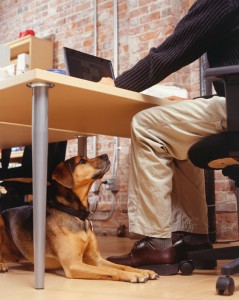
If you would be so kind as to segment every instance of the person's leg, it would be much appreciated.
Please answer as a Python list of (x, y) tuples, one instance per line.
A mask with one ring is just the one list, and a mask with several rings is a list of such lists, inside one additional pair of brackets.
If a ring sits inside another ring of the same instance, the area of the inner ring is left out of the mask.
[[(208, 235), (208, 224), (207, 207), (205, 199), (205, 187), (204, 170), (195, 167), (190, 160), (182, 160), (184, 161), (175, 160), (173, 172), (174, 172), (173, 182), (172, 199), (172, 241), (179, 261), (185, 260), (187, 251), (195, 251), (212, 248)], [(215, 260), (209, 261), (203, 261), (193, 260), (193, 265), (195, 269), (211, 269), (215, 268), (217, 264)]]
[[(225, 112), (225, 102), (224, 98), (214, 97), (210, 100), (202, 99), (185, 101), (171, 105), (152, 108), (141, 112), (134, 117), (132, 124), (132, 143), (131, 162), (129, 180), (129, 197), (128, 210), (130, 231), (147, 236), (156, 237), (167, 238), (171, 237), (171, 200), (173, 172), (180, 161), (188, 160), (188, 151), (191, 146), (205, 136), (222, 131), (225, 124), (226, 113)], [(199, 207), (205, 210), (205, 206), (204, 187), (202, 183), (202, 172), (191, 164), (180, 163), (182, 175), (180, 178), (185, 186), (177, 189), (182, 194), (183, 189), (185, 198), (179, 200), (185, 205), (181, 206), (182, 211), (187, 208), (193, 211), (191, 214), (195, 216), (198, 212)], [(190, 231), (205, 233), (207, 230), (207, 224), (205, 224), (205, 219), (201, 215), (197, 222), (189, 218), (187, 219), (188, 227), (194, 227)], [(186, 191), (190, 188), (198, 192), (194, 194), (194, 199), (189, 198)], [(182, 231), (186, 225), (180, 221)], [(174, 177), (174, 184), (177, 179), (178, 171)], [(186, 212), (186, 216), (190, 213)]]
[[(156, 107), (140, 112), (133, 118), (132, 125), (132, 146), (129, 182), (129, 200), (128, 205), (129, 225), (130, 231), (136, 233), (151, 237), (142, 243), (138, 243), (127, 257), (128, 261), (124, 260), (124, 264), (135, 264), (132, 259), (146, 256), (145, 254), (150, 248), (154, 250), (164, 248), (169, 246), (171, 242), (171, 233), (173, 229), (184, 230), (187, 226), (191, 232), (200, 233), (207, 233), (207, 228), (204, 192), (202, 181), (192, 165), (186, 168), (181, 168), (182, 173), (186, 171), (188, 175), (182, 175), (185, 191), (189, 188), (197, 191), (193, 198), (187, 197), (179, 201), (172, 205), (171, 195), (173, 188), (173, 176), (176, 182), (178, 173), (172, 174), (175, 170), (177, 161), (183, 161), (188, 159), (188, 151), (191, 146), (205, 136), (222, 131), (225, 124), (225, 98), (214, 97), (210, 100), (202, 99), (184, 101), (165, 106)], [(160, 258), (164, 257), (161, 250), (157, 255), (159, 264), (167, 261)], [(178, 214), (181, 209), (180, 217), (183, 217), (183, 221), (176, 222), (173, 220)], [(203, 215), (195, 221), (191, 216), (196, 216), (199, 210)], [(145, 258), (141, 259), (135, 259), (137, 264), (143, 264)], [(175, 258), (170, 254), (172, 263)], [(155, 244), (153, 238), (159, 239)], [(172, 215), (172, 207), (175, 209)], [(197, 204), (192, 206), (192, 202)], [(147, 262), (150, 261), (150, 257), (151, 253)], [(123, 262), (118, 260), (119, 263)]]
[(174, 176), (173, 177), (172, 202), (172, 219), (171, 217), (172, 225), (172, 232), (177, 232), (177, 231), (193, 233), (204, 234), (208, 234), (208, 228), (207, 207), (205, 199), (205, 187), (204, 170), (198, 168), (193, 165), (191, 161), (187, 159), (188, 160), (174, 160), (173, 169)]

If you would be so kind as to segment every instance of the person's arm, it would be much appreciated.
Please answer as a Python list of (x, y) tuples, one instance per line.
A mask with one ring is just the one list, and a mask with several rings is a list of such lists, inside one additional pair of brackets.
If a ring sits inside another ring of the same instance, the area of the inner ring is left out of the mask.
[(161, 45), (156, 48), (152, 48), (147, 56), (141, 60), (132, 68), (116, 78), (115, 83), (117, 87), (139, 92), (148, 88), (158, 83), (172, 73), (194, 61), (200, 57), (204, 53), (227, 31), (227, 25), (230, 21), (231, 15), (237, 11), (239, 7), (239, 0), (197, 0), (192, 6), (185, 17), (179, 22), (174, 31)]

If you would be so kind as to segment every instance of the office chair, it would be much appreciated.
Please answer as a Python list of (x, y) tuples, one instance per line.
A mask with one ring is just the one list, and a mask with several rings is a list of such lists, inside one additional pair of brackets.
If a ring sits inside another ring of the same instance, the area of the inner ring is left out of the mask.
[[(227, 115), (227, 131), (222, 133), (206, 137), (192, 146), (189, 150), (189, 157), (193, 164), (200, 168), (207, 169), (222, 169), (223, 175), (227, 176), (234, 181), (236, 186), (239, 187), (239, 65), (226, 67), (212, 68), (205, 70), (205, 76), (214, 81), (218, 80), (222, 80), (224, 83), (226, 99)], [(233, 261), (221, 267), (221, 275), (218, 279), (216, 285), (217, 293), (221, 295), (233, 295), (235, 288), (234, 280), (229, 276), (239, 272), (239, 246), (231, 246), (229, 247), (199, 251), (188, 253), (188, 259), (191, 260), (195, 259), (202, 260), (226, 260), (233, 259)]]
[[(21, 166), (9, 168), (10, 163), (11, 149), (6, 149), (2, 150), (0, 174), (0, 185), (6, 189), (7, 193), (0, 195), (0, 211), (13, 207), (19, 206), (27, 204), (25, 200), (25, 195), (32, 195), (32, 147), (27, 145), (24, 149), (23, 155), (21, 161)], [(47, 170), (48, 172), (47, 177), (49, 184), (51, 181), (51, 177), (54, 170), (59, 163), (65, 160), (66, 149), (67, 145), (67, 141), (61, 141), (63, 142), (49, 143), (48, 146), (48, 166)]]

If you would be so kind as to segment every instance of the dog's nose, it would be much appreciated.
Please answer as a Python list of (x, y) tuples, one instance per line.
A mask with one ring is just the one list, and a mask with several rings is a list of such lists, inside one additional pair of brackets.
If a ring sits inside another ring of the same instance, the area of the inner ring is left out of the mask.
[(103, 160), (108, 160), (109, 159), (107, 154), (104, 154), (98, 157)]

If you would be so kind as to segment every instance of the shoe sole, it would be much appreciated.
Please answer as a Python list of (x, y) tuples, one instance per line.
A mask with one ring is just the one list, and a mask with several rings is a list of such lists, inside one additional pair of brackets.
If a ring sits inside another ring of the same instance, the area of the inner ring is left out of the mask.
[(179, 265), (178, 263), (176, 264), (170, 264), (152, 265), (145, 265), (137, 267), (137, 268), (142, 269), (152, 270), (153, 271), (159, 275), (167, 276), (172, 275), (174, 275), (178, 273), (179, 271)]

